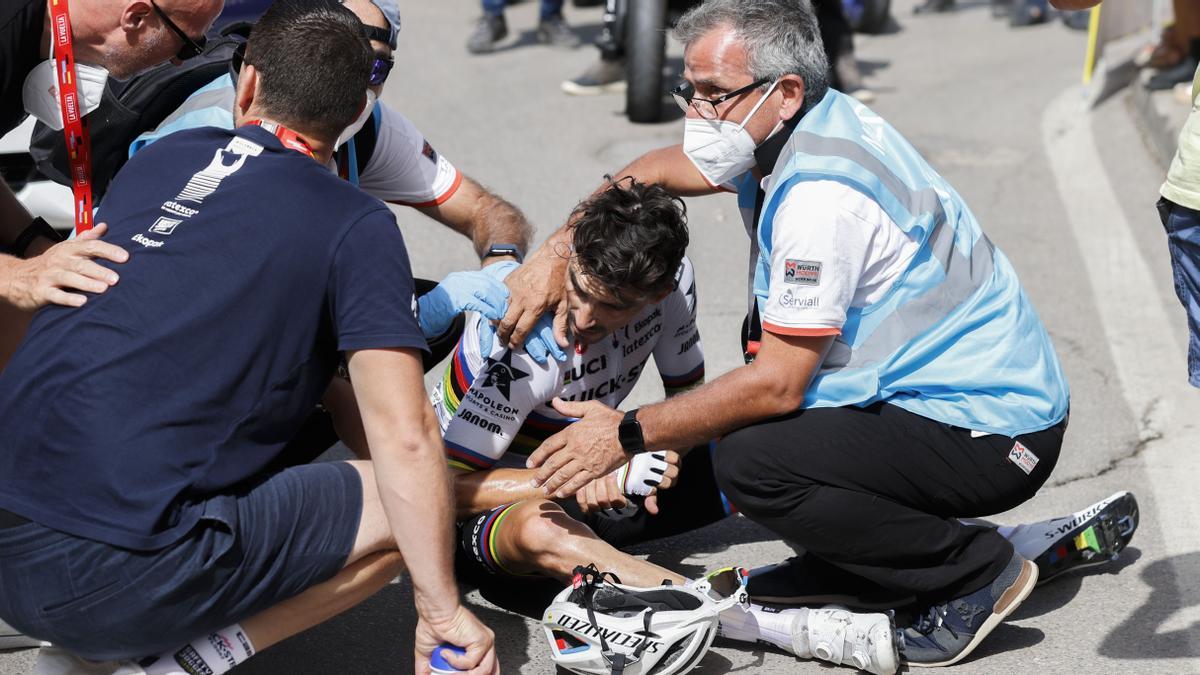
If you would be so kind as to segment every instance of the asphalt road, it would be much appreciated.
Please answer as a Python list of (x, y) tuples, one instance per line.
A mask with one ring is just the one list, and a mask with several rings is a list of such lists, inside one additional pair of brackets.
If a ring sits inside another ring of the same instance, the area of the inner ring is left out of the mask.
[[(1041, 588), (965, 662), (951, 669), (955, 673), (1200, 672), (1200, 536), (1196, 529), (1200, 475), (1200, 393), (1184, 385), (1185, 325), (1172, 289), (1163, 236), (1153, 206), (1164, 171), (1147, 152), (1122, 94), (1087, 115), (1077, 88), (1085, 37), (1056, 24), (1015, 31), (989, 17), (986, 2), (961, 2), (957, 14), (916, 18), (910, 14), (912, 0), (895, 0), (896, 32), (857, 40), (869, 84), (880, 94), (873, 108), (904, 133), (962, 193), (992, 239), (1009, 254), (1055, 342), (1072, 385), (1071, 427), (1052, 481), (1031, 502), (994, 519), (1011, 524), (1070, 512), (1122, 488), (1136, 492), (1142, 506), (1143, 524), (1122, 559), (1100, 572), (1060, 580)], [(411, 117), (440, 153), (526, 211), (543, 238), (560, 225), (571, 208), (609, 172), (650, 148), (679, 141), (682, 128), (677, 116), (657, 125), (632, 125), (622, 117), (623, 97), (569, 98), (558, 92), (558, 81), (576, 74), (596, 57), (592, 48), (561, 52), (534, 43), (535, 2), (510, 8), (510, 40), (492, 56), (470, 57), (462, 47), (476, 13), (465, 3), (406, 3), (401, 46), (385, 98)], [(251, 674), (409, 673), (413, 619), (410, 588), (402, 579), (344, 616), (261, 654), (236, 672)], [(739, 365), (738, 331), (744, 309), (747, 241), (731, 197), (688, 200), (709, 377)], [(792, 550), (747, 520), (737, 517), (690, 535), (638, 548), (654, 561), (692, 575), (726, 564), (761, 565), (785, 558)], [(505, 672), (553, 673), (539, 624), (504, 610), (472, 590), (467, 597), (495, 630)], [(416, 274), (433, 278), (475, 264), (469, 244), (410, 211), (399, 211)], [(696, 673), (819, 673), (824, 665), (720, 641)], [(502, 606), (540, 611), (536, 594), (521, 585), (488, 596)], [(0, 653), (0, 674), (30, 673), (35, 652)], [(589, 40), (599, 31), (599, 10), (568, 10), (568, 17)], [(651, 375), (633, 392), (631, 405), (656, 400), (663, 393)], [(679, 49), (672, 45), (672, 66), (679, 68)]]

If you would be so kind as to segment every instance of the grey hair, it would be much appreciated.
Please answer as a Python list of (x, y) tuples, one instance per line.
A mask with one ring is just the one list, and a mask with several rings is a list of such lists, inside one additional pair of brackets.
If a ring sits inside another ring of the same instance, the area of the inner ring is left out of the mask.
[(805, 86), (802, 112), (806, 112), (824, 97), (829, 87), (829, 65), (817, 21), (809, 0), (707, 0), (683, 14), (675, 27), (675, 37), (686, 47), (718, 27), (729, 26), (744, 43), (751, 73), (756, 80), (765, 78), (772, 82), (784, 75), (793, 74), (800, 76)]

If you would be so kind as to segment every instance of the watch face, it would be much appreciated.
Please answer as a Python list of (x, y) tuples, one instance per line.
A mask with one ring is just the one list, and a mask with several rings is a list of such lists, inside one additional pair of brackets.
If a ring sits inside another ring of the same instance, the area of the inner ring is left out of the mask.
[(516, 258), (519, 262), (522, 261), (522, 256), (518, 247), (514, 245), (506, 244), (498, 244), (490, 247), (485, 257), (500, 256), (511, 256)]
[(618, 430), (618, 436), (620, 444), (625, 451), (632, 453), (641, 452), (644, 446), (643, 435), (639, 424), (635, 418), (626, 418), (620, 424)]

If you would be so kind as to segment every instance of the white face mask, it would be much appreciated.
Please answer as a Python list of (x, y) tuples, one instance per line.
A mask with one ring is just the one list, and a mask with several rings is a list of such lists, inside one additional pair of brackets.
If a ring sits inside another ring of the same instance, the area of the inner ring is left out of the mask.
[[(59, 99), (55, 60), (49, 59), (40, 63), (29, 73), (24, 82), (22, 93), (24, 107), (26, 111), (48, 126), (59, 131), (64, 127)], [(77, 88), (81, 105), (81, 116), (86, 115), (96, 109), (100, 104), (109, 73), (106, 69), (81, 63), (76, 63)]]
[(718, 186), (740, 175), (755, 165), (754, 151), (758, 145), (745, 129), (746, 124), (760, 108), (777, 84), (776, 80), (740, 123), (724, 120), (709, 120), (701, 118), (689, 118), (685, 120), (683, 151), (709, 183)]
[(336, 150), (349, 140), (363, 128), (369, 119), (374, 107), (376, 100), (376, 96), (372, 90), (367, 90), (366, 95), (366, 103), (358, 118), (347, 127), (339, 136), (334, 148)]

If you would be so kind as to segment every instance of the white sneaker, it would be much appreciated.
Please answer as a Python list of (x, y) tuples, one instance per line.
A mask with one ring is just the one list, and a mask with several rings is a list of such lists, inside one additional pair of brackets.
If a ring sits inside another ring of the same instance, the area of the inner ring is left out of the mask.
[(34, 671), (32, 675), (145, 675), (145, 671), (134, 663), (130, 661), (93, 662), (75, 656), (60, 648), (49, 646), (42, 648), (39, 652)]
[(809, 610), (807, 626), (796, 620), (793, 629), (793, 643), (796, 653), (810, 652), (814, 658), (840, 665), (845, 665), (878, 675), (894, 675), (900, 666), (895, 625), (890, 615), (879, 613), (855, 613), (834, 604), (822, 608)]

